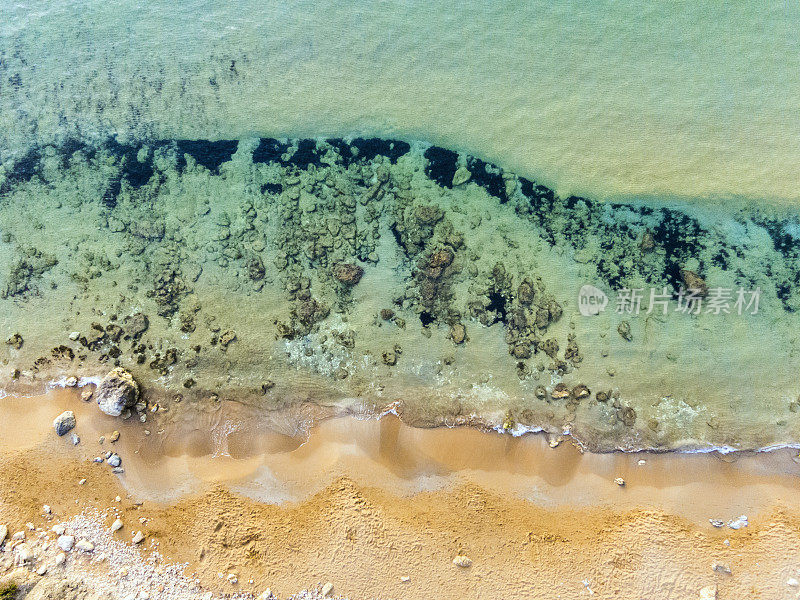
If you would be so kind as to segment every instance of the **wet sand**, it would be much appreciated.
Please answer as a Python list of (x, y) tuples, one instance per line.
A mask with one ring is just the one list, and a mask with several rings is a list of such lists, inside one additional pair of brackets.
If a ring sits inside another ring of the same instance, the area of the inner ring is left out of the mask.
[[(785, 582), (799, 575), (794, 559), (800, 546), (800, 502), (793, 493), (800, 470), (792, 450), (755, 454), (583, 454), (567, 440), (552, 449), (545, 435), (515, 437), (463, 428), (413, 429), (389, 415), (379, 421), (340, 418), (317, 421), (307, 438), (289, 435), (278, 418), (235, 403), (219, 402), (214, 410), (152, 415), (146, 424), (109, 418), (69, 388), (34, 398), (3, 398), (0, 431), (0, 517), (14, 532), (28, 521), (42, 521), (41, 505), (49, 504), (60, 520), (87, 509), (119, 506), (129, 527), (114, 535), (130, 541), (131, 529), (141, 528), (168, 559), (187, 563), (208, 591), (262, 591), (268, 586), (281, 597), (331, 580), (337, 593), (352, 598), (428, 597), (579, 598), (593, 594), (599, 597), (699, 598), (701, 589), (716, 589), (718, 598), (794, 598), (798, 591)], [(65, 408), (76, 412), (80, 445), (54, 435), (51, 420)], [(90, 462), (109, 448), (121, 455), (126, 473), (115, 477), (107, 465)], [(747, 514), (750, 525), (738, 530), (713, 527), (707, 519), (731, 520)], [(98, 438), (118, 428), (120, 441), (99, 446)], [(474, 562), (467, 570), (451, 564), (459, 552)], [(218, 577), (235, 571), (240, 582), (235, 586)], [(731, 568), (731, 575), (711, 569), (716, 562)]]

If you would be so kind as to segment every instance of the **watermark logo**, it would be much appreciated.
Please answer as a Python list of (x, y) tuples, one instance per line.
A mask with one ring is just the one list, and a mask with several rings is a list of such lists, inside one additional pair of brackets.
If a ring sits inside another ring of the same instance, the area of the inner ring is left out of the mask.
[(601, 290), (594, 286), (586, 284), (580, 288), (578, 296), (578, 308), (581, 315), (586, 316), (595, 316), (603, 312), (608, 304), (609, 300), (606, 294)]
[[(749, 314), (753, 315), (758, 314), (761, 296), (761, 288), (752, 290), (727, 288), (710, 288), (706, 290), (692, 289), (681, 289), (676, 293), (672, 293), (667, 287), (661, 288), (622, 288), (616, 291), (614, 312), (618, 314), (637, 315), (641, 313), (649, 315), (654, 313), (665, 315), (671, 312), (697, 315), (702, 314), (735, 314), (740, 315)], [(610, 299), (603, 291), (594, 286), (588, 284), (581, 287), (578, 296), (578, 305), (579, 313), (584, 316), (595, 316), (605, 311)]]

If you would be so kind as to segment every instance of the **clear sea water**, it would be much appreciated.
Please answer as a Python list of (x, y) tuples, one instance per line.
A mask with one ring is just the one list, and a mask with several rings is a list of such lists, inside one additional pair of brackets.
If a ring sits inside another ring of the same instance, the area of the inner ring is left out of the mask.
[(365, 135), (424, 140), (477, 155), (566, 192), (605, 198), (629, 197), (751, 199), (795, 204), (800, 197), (800, 4), (793, 2), (514, 1), (469, 3), (436, 0), (358, 1), (116, 2), (54, 0), (1, 3), (0, 12), (0, 154), (5, 160), (33, 140), (46, 141), (67, 135), (175, 138), (240, 138), (250, 134), (299, 137)]

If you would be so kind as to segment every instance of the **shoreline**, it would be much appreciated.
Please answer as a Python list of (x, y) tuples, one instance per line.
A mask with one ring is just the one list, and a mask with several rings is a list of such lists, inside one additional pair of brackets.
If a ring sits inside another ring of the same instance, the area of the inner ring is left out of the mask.
[[(222, 401), (237, 403), (261, 413), (262, 418), (269, 415), (268, 422), (297, 419), (298, 415), (303, 415), (303, 420), (297, 422), (296, 436), (308, 435), (313, 428), (330, 419), (353, 418), (360, 420), (380, 421), (383, 417), (392, 416), (398, 418), (404, 425), (417, 429), (448, 429), (467, 428), (483, 433), (491, 433), (517, 438), (532, 436), (542, 437), (554, 447), (562, 443), (570, 443), (582, 453), (605, 454), (621, 453), (626, 454), (710, 454), (729, 455), (738, 457), (791, 450), (800, 450), (800, 442), (787, 442), (752, 448), (739, 448), (728, 446), (702, 445), (695, 441), (689, 441), (682, 445), (667, 447), (644, 446), (640, 447), (613, 446), (589, 443), (567, 429), (548, 431), (545, 427), (516, 424), (511, 428), (504, 427), (503, 416), (495, 411), (494, 415), (472, 415), (467, 418), (455, 418), (444, 414), (427, 421), (405, 421), (396, 401), (369, 409), (358, 403), (349, 405), (323, 404), (311, 400), (287, 407), (271, 409), (259, 409), (258, 403), (238, 400), (234, 398)], [(0, 386), (0, 401), (8, 397), (37, 399), (55, 390), (68, 390), (94, 389), (104, 377), (98, 375), (80, 376), (75, 386), (67, 384), (72, 375), (64, 375), (39, 386), (13, 387), (11, 391)], [(159, 406), (171, 398), (169, 392), (148, 390), (143, 396), (149, 407), (153, 405)], [(202, 407), (202, 400), (198, 399), (195, 406), (173, 404), (173, 408), (179, 411), (184, 409), (190, 414)], [(200, 395), (208, 397), (211, 392)]]

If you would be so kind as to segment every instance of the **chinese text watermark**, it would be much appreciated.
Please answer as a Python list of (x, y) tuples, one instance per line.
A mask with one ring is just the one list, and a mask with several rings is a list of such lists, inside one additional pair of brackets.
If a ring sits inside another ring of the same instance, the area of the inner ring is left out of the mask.
[[(635, 315), (642, 314), (660, 314), (665, 315), (671, 312), (697, 315), (702, 314), (735, 314), (740, 315), (749, 314), (754, 315), (758, 313), (761, 294), (761, 288), (752, 290), (717, 287), (705, 289), (681, 289), (674, 294), (667, 287), (659, 288), (625, 288), (616, 291), (615, 313)], [(593, 316), (604, 312), (609, 302), (608, 296), (601, 290), (591, 285), (584, 285), (580, 290), (578, 296), (578, 306), (580, 314), (584, 316)]]

